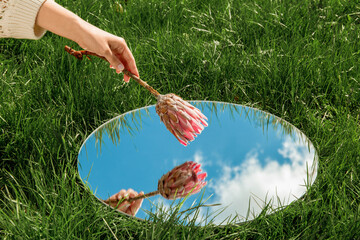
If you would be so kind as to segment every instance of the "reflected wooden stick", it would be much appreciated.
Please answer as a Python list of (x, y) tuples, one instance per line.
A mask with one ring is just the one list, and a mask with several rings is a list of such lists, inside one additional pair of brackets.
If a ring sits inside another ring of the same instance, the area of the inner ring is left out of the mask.
[(107, 204), (118, 204), (119, 201), (121, 201), (121, 200), (130, 202), (138, 200), (143, 198), (147, 198), (160, 194), (160, 193), (157, 189), (156, 191), (150, 192), (146, 194), (142, 195), (139, 195), (133, 198), (129, 198), (129, 199), (124, 198), (120, 200), (110, 200), (110, 199), (105, 200), (103, 201)]
[(138, 195), (137, 197), (127, 199), (127, 201), (131, 202), (134, 201), (139, 200), (137, 199), (147, 198), (160, 194), (160, 193), (157, 189), (156, 191), (150, 192), (146, 194), (142, 195)]

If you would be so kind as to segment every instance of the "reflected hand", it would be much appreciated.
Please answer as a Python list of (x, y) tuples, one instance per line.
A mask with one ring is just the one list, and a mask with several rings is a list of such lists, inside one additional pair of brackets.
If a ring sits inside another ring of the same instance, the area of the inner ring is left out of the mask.
[(140, 192), (139, 195), (137, 192), (130, 188), (131, 189), (125, 190), (123, 189), (117, 193), (113, 195), (108, 199), (104, 201), (106, 203), (113, 207), (118, 209), (118, 210), (133, 216), (135, 216), (142, 204), (143, 200), (143, 198), (131, 202), (127, 201), (126, 200), (126, 199), (133, 198), (140, 195), (144, 195), (144, 192)]

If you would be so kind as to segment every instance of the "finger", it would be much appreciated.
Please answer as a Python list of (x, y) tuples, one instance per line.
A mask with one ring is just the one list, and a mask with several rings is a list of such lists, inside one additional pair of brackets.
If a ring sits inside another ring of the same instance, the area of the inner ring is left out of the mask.
[[(139, 210), (142, 204), (143, 200), (144, 199), (139, 199), (135, 201), (134, 201), (130, 207), (129, 208), (130, 212), (131, 212), (130, 214), (134, 216), (136, 215), (136, 214)], [(139, 192), (141, 193), (137, 195), (144, 195), (144, 192)]]
[(127, 192), (130, 198), (136, 197), (138, 194), (137, 192), (132, 189), (128, 189), (128, 191)]
[(143, 202), (143, 199), (139, 199), (135, 201), (134, 202), (131, 206), (132, 209), (136, 211), (134, 212), (137, 213), (137, 212), (141, 206)]
[(109, 201), (107, 201), (108, 204), (113, 207), (116, 208), (122, 204), (123, 206), (125, 201), (126, 195), (127, 195), (125, 190), (122, 190), (120, 191), (109, 198)]
[(126, 210), (127, 212), (127, 208), (131, 205), (131, 203), (127, 201), (123, 198), (123, 201), (119, 202), (118, 207), (117, 205), (117, 209), (118, 209), (125, 212)]
[[(122, 38), (118, 38), (110, 40), (110, 47), (117, 57), (127, 70), (138, 76), (140, 76), (139, 75), (133, 55), (127, 45), (125, 40)], [(124, 75), (124, 82), (128, 82), (130, 78), (130, 76)]]
[(110, 64), (111, 69), (112, 68), (115, 68), (117, 73), (120, 73), (125, 68), (123, 64), (119, 59), (112, 51), (110, 48), (106, 50), (104, 56)]
[(119, 60), (123, 60), (125, 62), (128, 69), (130, 71), (134, 74), (138, 76), (139, 76), (138, 70), (136, 64), (135, 59), (132, 53), (128, 47), (127, 45), (124, 49), (122, 56), (122, 59)]
[(130, 77), (128, 75), (124, 75), (124, 80), (127, 84), (130, 80)]
[[(129, 67), (129, 64), (128, 64), (123, 56), (119, 54), (116, 54), (117, 57), (124, 63), (125, 67), (125, 69), (126, 69), (131, 72), (135, 74), (135, 72), (138, 77), (138, 73), (137, 68), (134, 72), (133, 68)], [(130, 80), (130, 76), (129, 76), (125, 74), (124, 75), (124, 80), (127, 84)]]
[(118, 194), (117, 195), (117, 196), (119, 200), (125, 197), (127, 193), (125, 189), (121, 189), (123, 190), (120, 190)]
[(129, 194), (136, 192), (131, 188), (130, 188), (126, 191), (128, 195)]
[(130, 215), (135, 216), (139, 209), (135, 207), (137, 206), (134, 205), (132, 205), (128, 208), (127, 213)]
[(117, 209), (123, 212), (128, 213), (129, 211), (129, 207), (132, 205), (128, 202), (123, 202), (125, 203), (120, 204)]
[(109, 199), (111, 202), (118, 201), (119, 197), (119, 195), (121, 191), (111, 196)]
[[(137, 76), (139, 76), (139, 73), (136, 64), (135, 60), (129, 48), (126, 46), (121, 54), (116, 54), (117, 56), (124, 65), (126, 69)], [(124, 78), (125, 81), (128, 81), (130, 78), (130, 76), (125, 75)]]

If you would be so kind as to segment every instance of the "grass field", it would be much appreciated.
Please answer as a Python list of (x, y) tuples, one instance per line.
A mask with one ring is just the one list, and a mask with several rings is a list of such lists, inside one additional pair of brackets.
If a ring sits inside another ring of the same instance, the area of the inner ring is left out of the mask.
[(269, 216), (261, 215), (255, 220), (238, 226), (233, 225), (222, 228), (209, 225), (200, 229), (190, 223), (187, 227), (178, 226), (176, 216), (167, 220), (161, 217), (151, 224), (126, 218), (97, 201), (83, 185), (77, 174), (77, 154), (82, 143), (91, 132), (107, 120), (127, 111), (155, 103), (155, 99), (134, 81), (127, 84), (100, 59), (78, 62), (63, 50), (65, 45), (80, 48), (74, 43), (50, 33), (38, 41), (26, 40), (0, 39), (0, 238), (7, 239), (258, 239), (360, 239), (360, 55), (360, 1), (330, 0), (242, 0), (206, 1), (186, 0), (181, 1), (147, 0), (119, 0), (124, 11), (118, 11), (115, 1), (104, 0), (100, 1), (88, 0), (77, 1), (59, 0), (58, 2), (98, 27), (125, 38), (135, 57), (142, 78), (160, 92), (180, 94), (184, 99), (225, 101), (253, 106), (285, 119), (305, 133), (313, 143), (318, 152), (320, 165), (317, 180), (304, 198), (288, 206), (285, 210)]

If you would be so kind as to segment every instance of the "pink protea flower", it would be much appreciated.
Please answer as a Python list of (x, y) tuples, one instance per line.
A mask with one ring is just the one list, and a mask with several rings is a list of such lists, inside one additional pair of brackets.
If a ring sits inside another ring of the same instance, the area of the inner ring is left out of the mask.
[(209, 125), (206, 123), (207, 117), (198, 109), (182, 99), (182, 98), (172, 93), (164, 95), (158, 95), (158, 101), (156, 105), (156, 111), (159, 116), (161, 120), (165, 125), (168, 130), (176, 137), (179, 142), (185, 146), (190, 142), (194, 140), (196, 136), (196, 134), (200, 134), (204, 128)]
[(198, 193), (207, 183), (204, 180), (207, 175), (207, 172), (199, 173), (203, 170), (200, 169), (201, 165), (199, 163), (188, 161), (176, 167), (169, 172), (162, 176), (158, 183), (158, 191), (164, 198), (169, 199), (181, 198), (187, 196), (189, 193), (192, 194)]

